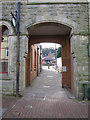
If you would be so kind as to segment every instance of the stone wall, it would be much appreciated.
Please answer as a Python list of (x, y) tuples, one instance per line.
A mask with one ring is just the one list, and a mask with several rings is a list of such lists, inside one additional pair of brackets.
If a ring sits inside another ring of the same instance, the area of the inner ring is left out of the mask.
[[(27, 6), (23, 5), (22, 4), (21, 10), (22, 14), (21, 12), (21, 23), (23, 23), (23, 26), (20, 27), (23, 28), (22, 31), (27, 27), (33, 24), (38, 24), (36, 23), (45, 22), (43, 21), (47, 22), (51, 21), (53, 22), (57, 22), (71, 26), (73, 29), (73, 34), (82, 34), (87, 35), (88, 31), (88, 4), (56, 4), (52, 5), (54, 4), (46, 5), (48, 4), (42, 5), (44, 4), (37, 5), (27, 4)], [(27, 15), (26, 13), (27, 11)]]
[(3, 93), (1, 94), (9, 95), (13, 95), (14, 93), (14, 80), (3, 80), (1, 81), (0, 79), (0, 94)]
[[(88, 4), (56, 4), (52, 4), (46, 5), (48, 4), (44, 4), (36, 5), (38, 4), (33, 5), (29, 3), (28, 2), (27, 9), (25, 5), (23, 5), (21, 9), (22, 13), (21, 22), (22, 23), (24, 24), (21, 27), (23, 35), (25, 32), (26, 34), (26, 28), (30, 27), (32, 25), (37, 24), (41, 22), (56, 22), (64, 24), (72, 27), (72, 51), (74, 58), (74, 68), (78, 68), (75, 70), (74, 71), (74, 83), (75, 91), (76, 96), (80, 96), (81, 95), (79, 89), (80, 84), (78, 83), (81, 81), (87, 81), (88, 79), (88, 53), (87, 49), (88, 37)], [(25, 16), (26, 10), (27, 12), (27, 14)]]
[[(81, 80), (82, 81), (88, 81), (88, 51), (87, 47), (88, 41), (88, 36), (78, 35), (73, 35), (71, 41), (72, 39), (72, 49), (73, 47), (72, 53), (75, 53), (73, 54), (74, 62), (74, 69), (75, 67), (74, 72), (74, 77), (75, 75), (74, 79), (74, 83), (76, 87), (77, 86), (76, 90), (77, 92), (76, 97), (78, 94), (79, 98), (83, 92), (80, 87), (82, 86)], [(80, 91), (81, 89), (81, 93)]]

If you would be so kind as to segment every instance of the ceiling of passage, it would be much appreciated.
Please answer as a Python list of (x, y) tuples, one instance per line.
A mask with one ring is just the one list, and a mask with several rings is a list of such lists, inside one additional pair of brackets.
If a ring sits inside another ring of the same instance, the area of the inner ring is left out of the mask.
[(48, 23), (42, 23), (32, 26), (29, 28), (28, 29), (29, 35), (35, 35), (33, 36), (38, 35), (69, 35), (71, 30), (71, 28), (65, 25), (57, 23), (50, 23), (46, 22)]

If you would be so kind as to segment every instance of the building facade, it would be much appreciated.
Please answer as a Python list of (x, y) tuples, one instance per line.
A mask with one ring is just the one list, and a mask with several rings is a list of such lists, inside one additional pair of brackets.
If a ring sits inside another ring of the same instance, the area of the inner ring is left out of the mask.
[[(67, 87), (71, 87), (71, 89), (73, 93), (77, 97), (79, 97), (83, 96), (83, 91), (81, 91), (81, 87), (83, 82), (88, 81), (89, 72), (88, 67), (89, 62), (88, 59), (90, 59), (88, 56), (88, 47), (87, 47), (89, 42), (88, 40), (90, 33), (89, 34), (90, 14), (90, 5), (88, 1), (86, 0), (55, 0), (57, 1), (51, 0), (43, 0), (45, 1), (39, 0), (22, 0), (21, 3), (20, 25), (20, 78), (19, 90), (22, 95), (26, 85), (26, 75), (28, 79), (29, 78), (31, 77), (29, 75), (27, 76), (26, 58), (24, 57), (26, 53), (29, 53), (30, 47), (31, 45), (43, 42), (52, 42), (57, 43), (62, 45), (62, 64), (63, 68), (67, 68), (62, 73), (62, 87), (67, 86)], [(5, 2), (1, 2), (0, 5), (0, 26), (4, 25), (8, 28), (9, 32), (8, 37), (8, 44), (9, 48), (8, 50), (9, 54), (8, 59), (8, 76), (13, 79), (14, 85), (15, 88), (16, 74), (16, 61), (17, 51), (16, 53), (17, 47), (17, 37), (15, 33), (15, 30), (11, 23), (11, 17), (10, 13), (17, 10), (18, 9), (18, 5), (17, 1), (10, 0), (10, 1), (6, 0)], [(28, 56), (27, 62), (28, 61), (29, 61), (28, 65), (29, 65), (28, 69), (29, 71), (35, 70), (35, 66), (30, 70), (30, 65), (32, 62)]]

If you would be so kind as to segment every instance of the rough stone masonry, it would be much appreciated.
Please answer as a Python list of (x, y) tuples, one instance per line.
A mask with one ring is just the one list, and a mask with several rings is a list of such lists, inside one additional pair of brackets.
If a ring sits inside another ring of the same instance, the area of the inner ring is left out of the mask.
[[(88, 47), (87, 49), (89, 32), (90, 20), (90, 5), (87, 0), (52, 0), (50, 1), (46, 0), (42, 1), (42, 0), (37, 1), (35, 0), (24, 0), (22, 1), (21, 2), (21, 12), (20, 31), (21, 34), (20, 41), (21, 39), (20, 44), (20, 91), (22, 95), (25, 88), (25, 58), (23, 57), (25, 54), (25, 52), (28, 52), (28, 39), (27, 37), (28, 33), (27, 28), (35, 24), (38, 24), (44, 22), (54, 22), (63, 24), (72, 27), (71, 40), (71, 52), (73, 53), (74, 65), (74, 91), (77, 97), (83, 96), (82, 85), (82, 81), (88, 81)], [(2, 15), (0, 14), (0, 25), (2, 24), (7, 26), (9, 30), (8, 42), (9, 46), (9, 75), (14, 81), (14, 87), (13, 91), (15, 91), (16, 71), (16, 54), (17, 44), (17, 40), (16, 36), (15, 31), (11, 23), (11, 14), (10, 16), (11, 11), (13, 11), (17, 10), (17, 1), (9, 0), (2, 1), (0, 4), (0, 8), (2, 7), (2, 9), (0, 9), (0, 12)]]

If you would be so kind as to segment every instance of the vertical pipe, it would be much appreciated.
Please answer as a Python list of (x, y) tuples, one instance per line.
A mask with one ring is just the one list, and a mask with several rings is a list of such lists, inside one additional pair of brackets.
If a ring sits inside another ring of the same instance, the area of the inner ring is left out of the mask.
[(18, 19), (17, 17), (18, 21), (17, 25), (18, 23), (17, 28), (17, 58), (16, 71), (16, 96), (19, 96), (19, 77), (20, 63), (20, 8), (21, 4), (22, 3), (18, 2)]
[(18, 23), (17, 30), (18, 28), (18, 33), (20, 33), (20, 10), (21, 4), (22, 3), (18, 2)]

